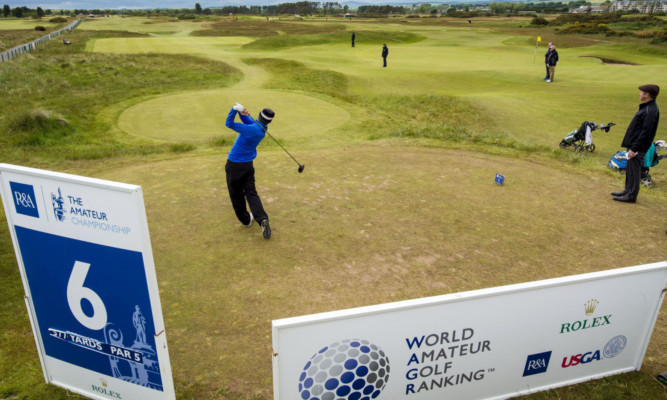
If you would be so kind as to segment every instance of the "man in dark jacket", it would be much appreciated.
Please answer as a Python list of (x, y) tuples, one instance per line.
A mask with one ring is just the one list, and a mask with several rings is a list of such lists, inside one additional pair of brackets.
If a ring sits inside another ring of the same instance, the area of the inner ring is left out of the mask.
[(637, 112), (631, 122), (622, 141), (622, 147), (627, 148), (627, 161), (625, 188), (623, 192), (613, 192), (614, 200), (622, 202), (635, 203), (639, 192), (641, 176), (641, 170), (646, 153), (652, 144), (656, 134), (659, 120), (659, 109), (655, 100), (659, 92), (659, 86), (648, 84), (639, 87), (641, 103)]
[(545, 54), (545, 61), (546, 75), (544, 79), (542, 80), (546, 81), (549, 80), (550, 77), (549, 72), (549, 67), (548, 62), (549, 56), (551, 52), (551, 45), (554, 43), (550, 42), (549, 43), (547, 48), (547, 52)]
[(386, 67), (387, 65), (387, 61), (386, 61), (388, 54), (388, 48), (386, 44), (383, 44), (382, 52), (381, 55), (383, 59), (383, 67)]
[(553, 43), (550, 43), (549, 47), (550, 51), (546, 54), (546, 61), (549, 77), (545, 82), (553, 82), (555, 74), (555, 68), (559, 60), (558, 53)]
[(351, 37), (351, 47), (355, 47), (355, 40), (356, 36), (354, 32), (352, 32)]

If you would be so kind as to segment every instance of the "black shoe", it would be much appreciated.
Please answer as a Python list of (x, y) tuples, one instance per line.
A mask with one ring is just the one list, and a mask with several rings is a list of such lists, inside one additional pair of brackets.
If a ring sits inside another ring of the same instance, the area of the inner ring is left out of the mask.
[(636, 199), (633, 199), (627, 196), (623, 196), (621, 197), (614, 197), (613, 200), (621, 202), (634, 203), (636, 202)]
[(622, 197), (628, 194), (628, 192), (627, 191), (624, 191), (620, 192), (612, 192), (611, 195), (617, 197)]
[(269, 239), (271, 236), (271, 230), (268, 219), (266, 219), (261, 222), (261, 227), (263, 236), (265, 239)]

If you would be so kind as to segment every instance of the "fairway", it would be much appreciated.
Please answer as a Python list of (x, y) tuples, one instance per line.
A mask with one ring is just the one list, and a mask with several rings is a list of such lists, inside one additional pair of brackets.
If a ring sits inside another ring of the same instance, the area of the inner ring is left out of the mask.
[[(270, 25), (291, 24), (268, 35), (258, 33), (264, 18), (181, 21), (157, 17), (87, 19), (76, 30), (87, 40), (54, 49), (49, 77), (40, 78), (46, 67), (33, 60), (35, 85), (51, 89), (42, 107), (72, 124), (100, 131), (76, 143), (76, 129), (57, 131), (43, 145), (67, 150), (67, 160), (46, 152), (44, 168), (142, 186), (177, 399), (267, 400), (273, 398), (271, 320), (506, 285), (662, 261), (667, 259), (667, 159), (651, 169), (654, 188), (642, 188), (636, 205), (614, 202), (609, 193), (623, 188), (624, 176), (606, 168), (639, 104), (639, 84), (654, 83), (667, 90), (667, 49), (627, 39), (557, 35), (529, 25), (530, 18), (479, 18), (471, 25), (465, 19), (431, 18), (273, 20)], [(271, 138), (262, 140), (254, 164), (257, 189), (271, 222), (272, 238), (265, 241), (257, 224), (247, 228), (237, 221), (227, 191), (225, 163), (237, 134), (224, 126), (228, 114), (235, 102), (243, 104), (255, 119), (265, 106), (276, 111), (268, 131), (306, 168), (303, 173)], [(24, 301), (11, 238), (5, 227), (1, 230), (4, 265), (13, 291), (0, 321), (13, 320), (1, 339), (0, 366), (0, 398), (65, 399), (73, 395), (44, 384), (27, 316)], [(667, 305), (663, 305), (640, 371), (523, 397), (535, 400), (665, 398), (667, 391), (652, 378), (667, 370)], [(595, 152), (579, 154), (557, 147), (562, 138), (585, 121), (617, 124), (610, 132), (594, 131)], [(554, 83), (543, 82), (545, 43), (555, 41), (560, 55)], [(9, 138), (30, 143), (11, 152), (15, 164), (29, 158), (37, 147), (27, 134)], [(28, 91), (13, 90), (31, 101), (42, 94), (31, 87)], [(386, 42), (389, 48), (388, 68), (382, 68), (381, 47)], [(667, 139), (667, 121), (662, 121), (655, 139)], [(66, 114), (73, 106), (85, 109), (84, 116)], [(493, 182), (497, 173), (506, 177), (503, 186)], [(227, 36), (238, 25), (246, 35)], [(356, 33), (356, 48), (350, 47), (349, 32)], [(628, 64), (604, 64), (601, 57)], [(23, 105), (15, 103), (6, 109), (23, 111)], [(0, 29), (19, 29), (14, 21)], [(667, 109), (664, 94), (656, 102)], [(73, 77), (62, 83), (52, 76)], [(196, 35), (210, 29), (212, 37)]]
[[(346, 43), (324, 46), (291, 47), (277, 51), (248, 51), (241, 47), (253, 40), (246, 37), (199, 38), (189, 37), (97, 39), (92, 50), (96, 52), (193, 54), (226, 62), (243, 71), (247, 78), (239, 85), (240, 89), (261, 87), (268, 79), (264, 73), (243, 63), (243, 58), (276, 58), (301, 62), (310, 68), (336, 71), (346, 76), (349, 82), (349, 93), (360, 96), (371, 94), (379, 96), (413, 95), (451, 95), (470, 100), (483, 108), (489, 122), (485, 128), (507, 131), (515, 138), (551, 146), (586, 119), (604, 123), (631, 119), (635, 111), (626, 105), (636, 99), (636, 94), (626, 89), (653, 80), (665, 70), (665, 64), (630, 47), (590, 46), (561, 50), (562, 60), (557, 70), (557, 82), (551, 86), (541, 80), (543, 66), (525, 37), (489, 34), (487, 29), (471, 29), (453, 28), (427, 29), (421, 28), (415, 32), (428, 39), (413, 44), (391, 46), (387, 69), (381, 69), (380, 46), (363, 45), (363, 32), (358, 33), (357, 47), (351, 50)], [(606, 65), (591, 56), (603, 56), (635, 62), (642, 65)], [(618, 136), (600, 135), (595, 139), (611, 147), (620, 141)], [(375, 24), (375, 30), (396, 28)], [(190, 140), (191, 134), (183, 130), (183, 140)], [(207, 121), (202, 119), (202, 131), (208, 131)], [(536, 129), (543, 133), (535, 136)], [(598, 103), (605, 107), (592, 107)]]

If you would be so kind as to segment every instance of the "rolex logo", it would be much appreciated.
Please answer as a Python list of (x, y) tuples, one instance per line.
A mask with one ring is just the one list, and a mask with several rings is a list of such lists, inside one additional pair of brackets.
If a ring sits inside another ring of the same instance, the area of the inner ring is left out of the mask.
[(591, 299), (584, 304), (585, 308), (585, 312), (587, 316), (593, 314), (596, 308), (599, 303), (599, 301), (595, 299)]

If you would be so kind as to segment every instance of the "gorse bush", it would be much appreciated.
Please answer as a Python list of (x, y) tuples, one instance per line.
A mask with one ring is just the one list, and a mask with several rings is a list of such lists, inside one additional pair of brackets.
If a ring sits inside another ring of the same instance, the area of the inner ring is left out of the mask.
[(531, 25), (540, 25), (545, 26), (549, 24), (549, 22), (544, 18), (535, 16), (531, 21)]
[(654, 33), (654, 39), (649, 43), (654, 44), (663, 44), (667, 43), (667, 30), (663, 29)]
[(582, 24), (582, 23), (597, 24), (606, 24), (619, 21), (622, 19), (620, 15), (614, 13), (604, 14), (561, 14), (555, 19), (551, 23), (552, 25), (556, 25), (573, 24), (577, 23)]
[(561, 29), (557, 30), (557, 33), (562, 34), (589, 34), (606, 33), (611, 29), (604, 24), (594, 23), (583, 23), (581, 24), (572, 25)]

